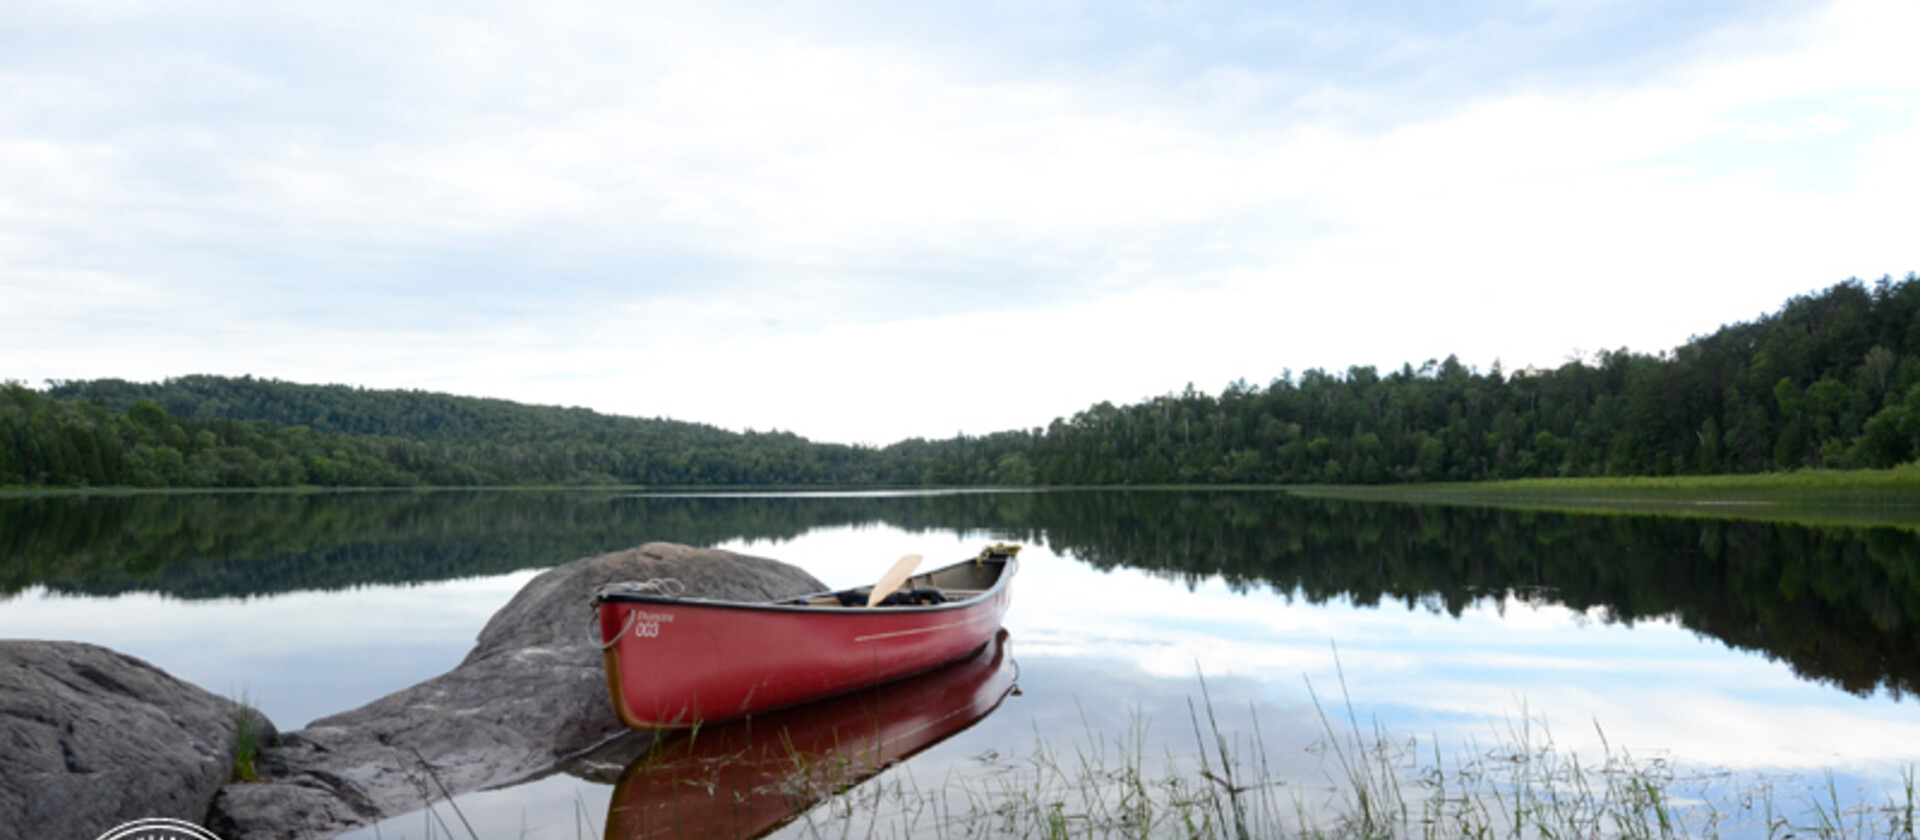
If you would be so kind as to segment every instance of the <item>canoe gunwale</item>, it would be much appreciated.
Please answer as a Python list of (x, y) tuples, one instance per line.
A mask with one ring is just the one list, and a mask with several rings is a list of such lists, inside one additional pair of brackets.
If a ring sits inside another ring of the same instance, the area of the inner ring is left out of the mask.
[(913, 576), (928, 576), (965, 565), (996, 563), (1002, 566), (991, 585), (966, 598), (928, 605), (896, 605), (875, 607), (855, 606), (817, 606), (799, 602), (818, 597), (832, 596), (859, 589), (833, 589), (761, 602), (718, 600), (669, 596), (649, 593), (616, 591), (595, 593), (591, 605), (598, 607), (603, 604), (626, 603), (774, 612), (792, 612), (818, 616), (838, 615), (870, 618), (875, 615), (902, 615), (967, 609), (996, 596), (1007, 587), (1017, 567), (1017, 560), (1012, 554), (981, 559), (969, 559)]

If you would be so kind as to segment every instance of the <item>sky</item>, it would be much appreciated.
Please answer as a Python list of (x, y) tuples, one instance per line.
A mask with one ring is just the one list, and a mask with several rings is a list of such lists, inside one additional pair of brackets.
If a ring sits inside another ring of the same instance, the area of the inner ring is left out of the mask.
[(1552, 367), (1606, 348), (1658, 352), (1838, 282), (1920, 271), (1920, 65), (1910, 58), (1920, 7), (1909, 0), (1565, 0), (1561, 2), (729, 2), (327, 2), (0, 2), (0, 380), (162, 379), (196, 372), (447, 392), (869, 444), (1042, 426), (1092, 405), (1363, 364), (1389, 369), (1453, 355), (1478, 368)]

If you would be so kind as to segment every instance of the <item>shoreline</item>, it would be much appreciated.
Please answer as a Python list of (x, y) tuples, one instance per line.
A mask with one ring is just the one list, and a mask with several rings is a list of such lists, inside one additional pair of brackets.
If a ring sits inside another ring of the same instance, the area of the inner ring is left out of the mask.
[(1920, 463), (1881, 470), (1804, 470), (1788, 473), (1647, 477), (1536, 478), (1458, 483), (1353, 485), (1196, 484), (1146, 485), (934, 486), (831, 485), (773, 486), (747, 485), (667, 486), (623, 485), (545, 485), (350, 487), (295, 486), (226, 488), (46, 487), (0, 487), (0, 501), (36, 499), (238, 495), (255, 496), (293, 496), (470, 493), (630, 494), (651, 496), (940, 495), (959, 493), (1070, 493), (1090, 491), (1276, 493), (1304, 498), (1402, 504), (1486, 507), (1578, 514), (1667, 516), (1863, 527), (1895, 526), (1920, 531)]

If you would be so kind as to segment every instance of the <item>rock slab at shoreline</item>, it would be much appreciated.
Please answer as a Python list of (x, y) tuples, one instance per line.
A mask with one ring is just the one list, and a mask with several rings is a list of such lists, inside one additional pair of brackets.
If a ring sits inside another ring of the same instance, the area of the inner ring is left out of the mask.
[(472, 652), (452, 671), (286, 735), (260, 756), (261, 783), (226, 785), (213, 803), (207, 826), (227, 840), (322, 837), (420, 808), (444, 788), (456, 794), (552, 773), (565, 759), (626, 731), (610, 707), (599, 652), (589, 638), (588, 596), (602, 584), (670, 577), (685, 585), (685, 597), (751, 601), (778, 599), (824, 590), (826, 586), (799, 568), (767, 559), (665, 543), (651, 543), (635, 549), (582, 559), (549, 570), (532, 579), (483, 629)]
[[(241, 715), (239, 704), (174, 677), (137, 658), (85, 643), (35, 640), (0, 640), (0, 840), (56, 840), (60, 838), (94, 838), (121, 823), (150, 816), (199, 821), (233, 772), (233, 751)], [(270, 724), (254, 716), (265, 729), (262, 738), (271, 740)]]

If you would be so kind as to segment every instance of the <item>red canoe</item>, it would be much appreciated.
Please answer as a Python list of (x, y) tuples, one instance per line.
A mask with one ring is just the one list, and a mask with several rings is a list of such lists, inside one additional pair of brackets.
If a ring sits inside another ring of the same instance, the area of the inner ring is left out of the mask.
[(607, 681), (615, 713), (630, 727), (649, 730), (690, 728), (778, 709), (919, 673), (965, 657), (985, 644), (999, 627), (1008, 606), (1017, 546), (992, 546), (976, 558), (911, 577), (888, 603), (867, 608), (868, 588), (828, 592), (777, 601), (749, 603), (673, 597), (632, 585), (603, 587), (595, 596)]
[(1003, 629), (973, 656), (912, 678), (700, 731), (667, 735), (626, 767), (612, 793), (605, 833), (607, 840), (646, 840), (650, 838), (710, 838), (716, 840), (760, 837), (781, 827), (835, 793), (860, 783), (881, 771), (970, 727), (993, 711), (1015, 686)]

